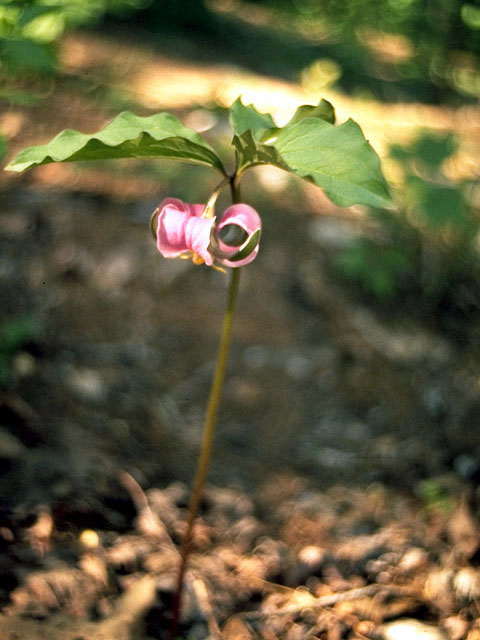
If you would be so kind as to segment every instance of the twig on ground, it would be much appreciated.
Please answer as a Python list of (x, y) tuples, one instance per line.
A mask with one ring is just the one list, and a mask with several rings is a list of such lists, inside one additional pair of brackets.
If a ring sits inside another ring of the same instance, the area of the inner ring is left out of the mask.
[(220, 640), (222, 636), (219, 626), (215, 617), (213, 609), (210, 603), (210, 597), (205, 582), (197, 576), (193, 576), (191, 580), (191, 586), (195, 596), (198, 605), (201, 612), (204, 616), (207, 623), (210, 635), (213, 640)]
[(157, 538), (167, 545), (169, 549), (178, 554), (178, 551), (169, 534), (164, 523), (160, 519), (152, 510), (149, 504), (147, 496), (138, 482), (134, 479), (132, 475), (125, 471), (119, 472), (119, 480), (130, 496), (138, 513), (137, 520), (137, 525), (141, 533), (149, 537)]
[(344, 601), (349, 601), (372, 596), (380, 593), (387, 595), (410, 596), (408, 597), (418, 598), (418, 591), (398, 585), (392, 585), (372, 584), (366, 586), (318, 597), (304, 593), (302, 598), (303, 602), (294, 605), (286, 606), (280, 609), (274, 610), (262, 610), (244, 613), (242, 617), (246, 619), (255, 619), (275, 615), (285, 615), (298, 613), (304, 610), (310, 609), (316, 609), (328, 607)]

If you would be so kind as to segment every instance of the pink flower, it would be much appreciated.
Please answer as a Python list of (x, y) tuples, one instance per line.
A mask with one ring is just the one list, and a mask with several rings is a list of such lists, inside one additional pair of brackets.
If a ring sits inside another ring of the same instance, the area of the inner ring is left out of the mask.
[(205, 206), (201, 204), (189, 204), (175, 198), (166, 198), (161, 202), (152, 219), (156, 227), (157, 248), (165, 258), (191, 258), (195, 264), (214, 265), (215, 260), (221, 264), (230, 267), (240, 267), (252, 261), (257, 255), (261, 229), (261, 219), (253, 208), (245, 204), (234, 204), (227, 208), (217, 224), (216, 219), (205, 215)]

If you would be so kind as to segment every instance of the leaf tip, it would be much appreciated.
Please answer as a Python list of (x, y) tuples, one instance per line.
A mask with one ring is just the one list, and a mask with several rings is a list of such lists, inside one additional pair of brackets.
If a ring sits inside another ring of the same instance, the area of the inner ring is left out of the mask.
[(25, 169), (28, 168), (29, 164), (27, 163), (18, 163), (14, 161), (16, 160), (13, 160), (7, 164), (4, 168), (5, 171), (14, 172), (21, 172)]

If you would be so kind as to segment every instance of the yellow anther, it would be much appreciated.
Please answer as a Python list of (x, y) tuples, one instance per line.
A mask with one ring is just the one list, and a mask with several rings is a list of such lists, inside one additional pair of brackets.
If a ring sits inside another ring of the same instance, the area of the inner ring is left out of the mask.
[(204, 263), (205, 262), (204, 260), (198, 253), (194, 252), (193, 253), (192, 258), (192, 262), (196, 265), (200, 265)]

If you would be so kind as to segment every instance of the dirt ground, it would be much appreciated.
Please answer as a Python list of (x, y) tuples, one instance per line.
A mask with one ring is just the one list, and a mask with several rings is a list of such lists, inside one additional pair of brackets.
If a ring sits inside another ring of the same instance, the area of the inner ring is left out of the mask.
[[(479, 508), (478, 481), (480, 466), (478, 339), (480, 324), (464, 318), (442, 319), (372, 307), (334, 280), (326, 259), (357, 226), (351, 215), (331, 209), (319, 195), (301, 194), (266, 171), (251, 182), (254, 203), (265, 215), (260, 257), (242, 273), (241, 294), (210, 479), (196, 533), (181, 630), (184, 639), (362, 639), (433, 638), (478, 640), (480, 634)], [(2, 178), (0, 197), (0, 310), (2, 321), (27, 322), (26, 338), (11, 360), (11, 374), (0, 398), (0, 640), (124, 640), (165, 638), (191, 479), (194, 472), (207, 393), (213, 369), (227, 281), (224, 275), (180, 261), (163, 260), (157, 253), (147, 225), (150, 214), (170, 183), (160, 176), (115, 169), (77, 169), (48, 166), (19, 178)], [(48, 117), (49, 105), (5, 110), (1, 122), (9, 124), (13, 147), (64, 127), (73, 104), (86, 132), (103, 122), (105, 112), (65, 79), (57, 88), (55, 121)], [(103, 50), (91, 61), (78, 42), (63, 54), (71, 66), (100, 64)], [(259, 184), (286, 206), (281, 212), (263, 204)], [(448, 112), (442, 122), (457, 122)]]

